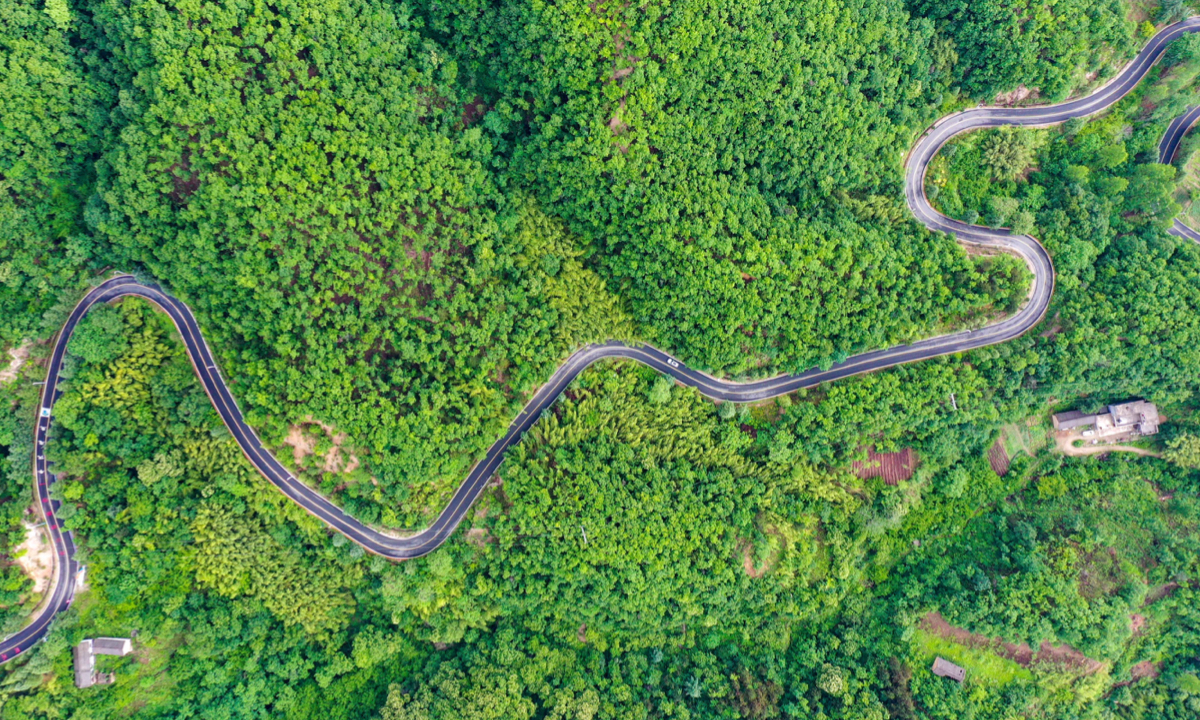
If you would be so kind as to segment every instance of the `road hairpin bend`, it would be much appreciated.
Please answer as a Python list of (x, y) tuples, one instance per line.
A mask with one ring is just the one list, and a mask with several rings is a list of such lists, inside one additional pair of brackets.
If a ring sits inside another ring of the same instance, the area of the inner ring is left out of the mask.
[[(1172, 163), (1178, 151), (1180, 144), (1190, 128), (1200, 119), (1200, 106), (1194, 106), (1170, 123), (1159, 145), (1159, 163), (1168, 164)], [(1200, 233), (1177, 218), (1168, 232), (1173, 235), (1200, 243)]]
[[(1088, 96), (1057, 105), (1011, 109), (980, 107), (943, 117), (918, 140), (907, 160), (905, 183), (906, 202), (917, 220), (930, 229), (954, 234), (960, 243), (997, 249), (1020, 256), (1034, 274), (1029, 301), (1017, 312), (984, 328), (954, 332), (913, 343), (860, 354), (828, 368), (744, 383), (716, 379), (690, 368), (656, 347), (612, 342), (584, 347), (566, 359), (466, 477), (432, 525), (410, 537), (398, 538), (377, 532), (351, 517), (296, 478), (266, 450), (243, 416), (219, 371), (192, 312), (183, 303), (155, 285), (141, 283), (131, 276), (113, 277), (89, 292), (73, 311), (55, 341), (36, 425), (34, 472), (36, 502), (45, 519), (57, 560), (53, 588), (29, 626), (0, 642), (0, 663), (15, 658), (44, 638), (54, 617), (71, 606), (78, 568), (72, 534), (62, 529), (56, 514), (61, 504), (49, 496), (55, 478), (43, 454), (52, 423), (61, 366), (72, 331), (92, 306), (128, 296), (140, 296), (161, 308), (176, 325), (198, 376), (225, 425), (256, 470), (294, 502), (370, 552), (395, 560), (417, 558), (434, 550), (447, 539), (503, 461), (506, 453), (583, 370), (606, 357), (636, 360), (714, 399), (743, 402), (766, 399), (822, 383), (915, 361), (965, 351), (1014, 339), (1041, 322), (1053, 293), (1054, 269), (1048, 253), (1033, 237), (953, 221), (933, 209), (924, 194), (924, 180), (929, 162), (949, 139), (968, 130), (1009, 125), (1045, 126), (1105, 110), (1130, 91), (1160, 58), (1170, 41), (1200, 29), (1200, 16), (1162, 29), (1114, 79)], [(1195, 109), (1184, 118), (1180, 138), (1196, 117)]]

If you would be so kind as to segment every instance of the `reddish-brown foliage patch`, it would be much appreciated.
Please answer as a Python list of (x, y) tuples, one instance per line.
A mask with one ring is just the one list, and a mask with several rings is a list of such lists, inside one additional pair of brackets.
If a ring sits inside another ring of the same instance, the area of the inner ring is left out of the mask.
[(461, 121), (464, 126), (469, 126), (480, 120), (488, 112), (488, 107), (484, 100), (481, 96), (477, 96), (468, 103), (464, 105)]
[(1178, 582), (1171, 581), (1152, 589), (1147, 595), (1146, 599), (1143, 604), (1144, 608), (1171, 595), (1179, 586)]
[(868, 452), (868, 457), (866, 461), (856, 461), (852, 463), (852, 471), (861, 479), (867, 479), (877, 477), (882, 477), (887, 485), (896, 486), (900, 481), (909, 480), (915, 471), (918, 459), (916, 453), (910, 448), (891, 453), (876, 453), (873, 447)]
[(998, 476), (1004, 476), (1009, 470), (1011, 463), (1003, 444), (1001, 437), (989, 448), (988, 455), (988, 460), (991, 467)]
[(1157, 663), (1149, 661), (1143, 661), (1132, 666), (1130, 671), (1132, 679), (1136, 681), (1140, 679), (1152, 679), (1158, 677), (1161, 671), (1161, 663)]

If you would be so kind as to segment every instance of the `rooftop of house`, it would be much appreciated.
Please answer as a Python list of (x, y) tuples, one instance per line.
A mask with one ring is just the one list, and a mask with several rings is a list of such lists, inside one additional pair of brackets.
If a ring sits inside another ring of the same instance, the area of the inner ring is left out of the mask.
[(1070, 430), (1094, 425), (1097, 431), (1102, 435), (1114, 434), (1135, 431), (1143, 435), (1151, 435), (1157, 432), (1160, 419), (1156, 406), (1146, 400), (1134, 400), (1124, 403), (1109, 405), (1106, 413), (1090, 414), (1075, 410), (1058, 413), (1052, 416), (1053, 424), (1056, 430)]
[(93, 650), (96, 654), (100, 654), (122, 656), (128, 655), (132, 650), (131, 639), (127, 638), (96, 638), (93, 642)]
[(1159, 416), (1157, 408), (1154, 404), (1143, 400), (1137, 400), (1126, 403), (1109, 406), (1109, 411), (1113, 418), (1116, 425), (1121, 427), (1128, 426), (1136, 426), (1141, 434), (1154, 434), (1159, 424)]
[(85, 639), (74, 648), (74, 660), (75, 682), (78, 688), (86, 688), (94, 685), (95, 675), (95, 663), (91, 640)]
[(133, 651), (130, 638), (97, 638), (82, 640), (74, 649), (74, 659), (75, 681), (78, 688), (86, 688), (98, 684), (111, 684), (114, 680), (113, 673), (97, 673), (95, 667), (95, 655), (100, 654), (107, 655), (124, 656)]
[(965, 669), (938, 656), (935, 659), (932, 668), (933, 674), (943, 677), (948, 677), (961, 683), (965, 678)]
[(1089, 426), (1095, 423), (1097, 417), (1093, 414), (1088, 414), (1077, 410), (1065, 411), (1067, 412), (1058, 413), (1053, 416), (1054, 426), (1058, 429), (1064, 430), (1079, 427)]

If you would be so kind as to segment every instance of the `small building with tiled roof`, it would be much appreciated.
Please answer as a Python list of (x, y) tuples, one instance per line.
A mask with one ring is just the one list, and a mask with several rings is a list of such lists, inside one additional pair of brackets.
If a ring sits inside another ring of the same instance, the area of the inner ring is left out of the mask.
[(116, 678), (113, 674), (96, 672), (95, 665), (95, 658), (97, 654), (104, 655), (125, 656), (133, 652), (130, 638), (97, 638), (82, 640), (74, 649), (74, 660), (75, 682), (78, 688), (86, 688), (95, 685), (112, 684)]
[(1160, 422), (1160, 417), (1154, 404), (1144, 400), (1136, 400), (1108, 406), (1108, 412), (1100, 414), (1088, 414), (1075, 410), (1058, 413), (1051, 417), (1055, 431), (1064, 431), (1085, 428), (1093, 428), (1082, 433), (1086, 436), (1095, 436), (1099, 438), (1106, 438), (1118, 436), (1145, 436), (1157, 434)]
[(943, 677), (947, 677), (961, 683), (965, 678), (965, 669), (939, 656), (935, 658), (932, 668), (933, 674)]

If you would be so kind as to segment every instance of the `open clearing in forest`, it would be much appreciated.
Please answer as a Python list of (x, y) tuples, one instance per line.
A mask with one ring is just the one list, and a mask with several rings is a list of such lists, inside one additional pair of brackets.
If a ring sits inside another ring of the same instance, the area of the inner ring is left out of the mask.
[(1025, 668), (1035, 664), (1048, 663), (1061, 666), (1079, 674), (1092, 674), (1103, 669), (1106, 664), (1087, 657), (1069, 645), (1053, 645), (1044, 640), (1036, 653), (1027, 643), (1016, 644), (974, 633), (952, 625), (935, 611), (925, 615), (920, 622), (920, 628), (926, 632), (965, 647), (986, 651), (1000, 658), (1011, 661)]
[(313, 419), (309, 415), (303, 424), (290, 426), (288, 435), (284, 438), (284, 443), (292, 448), (293, 459), (297, 465), (303, 465), (306, 458), (316, 453), (319, 440), (305, 426), (314, 425), (320, 428), (332, 443), (331, 447), (323, 453), (324, 462), (320, 465), (324, 472), (351, 472), (358, 468), (360, 463), (356, 456), (342, 449), (348, 438), (345, 433), (336, 432), (334, 427)]
[(52, 547), (46, 540), (43, 530), (39, 527), (25, 524), (26, 538), (16, 549), (14, 554), (18, 563), (33, 582), (33, 593), (44, 593), (48, 587), (54, 570), (54, 561)]
[(998, 655), (984, 648), (968, 646), (943, 637), (935, 633), (919, 628), (913, 640), (928, 659), (940, 656), (945, 658), (965, 669), (969, 680), (995, 686), (1003, 687), (1018, 679), (1033, 680), (1033, 673), (1018, 663)]
[(1049, 430), (1044, 417), (1034, 415), (1020, 422), (1009, 423), (1001, 427), (998, 438), (988, 451), (989, 464), (997, 475), (1002, 476), (1008, 472), (1013, 458), (1022, 453), (1029, 457), (1034, 457), (1049, 444), (1048, 437)]
[(996, 440), (989, 449), (987, 455), (990, 466), (997, 476), (1003, 477), (1008, 471), (1011, 465), (1011, 460), (1006, 451), (1001, 437)]
[(754, 542), (745, 538), (739, 539), (738, 546), (741, 553), (743, 570), (748, 577), (755, 579), (763, 576), (775, 567), (786, 548), (787, 540), (775, 525), (768, 525), (762, 529), (767, 539), (767, 548), (761, 566), (756, 565), (756, 558), (758, 554), (758, 548)]
[(896, 486), (902, 481), (907, 480), (914, 474), (918, 460), (917, 454), (910, 447), (897, 452), (887, 453), (877, 453), (873, 448), (869, 448), (867, 461), (853, 461), (852, 470), (856, 476), (862, 479), (881, 477), (887, 485)]
[(1192, 227), (1200, 227), (1200, 203), (1192, 198), (1200, 198), (1200, 153), (1193, 153), (1179, 171), (1177, 187), (1175, 197), (1182, 207), (1179, 220)]
[(1035, 103), (1040, 97), (1040, 88), (1028, 88), (1023, 84), (1021, 84), (1011, 91), (998, 93), (995, 97), (992, 106), (1011, 107), (1019, 105), (1029, 101)]
[(1019, 453), (1023, 453), (1031, 457), (1035, 456), (1048, 445), (1049, 426), (1044, 417), (1038, 416), (1032, 416), (1021, 422), (1010, 423), (1001, 427), (1000, 439), (1004, 444), (1004, 448), (1009, 458), (1015, 457)]
[(9, 360), (7, 367), (0, 369), (0, 384), (8, 383), (16, 379), (18, 373), (28, 358), (29, 353), (32, 343), (26, 342), (19, 346), (8, 350)]

